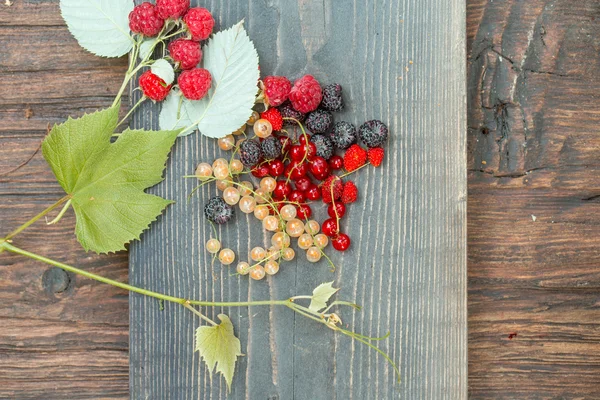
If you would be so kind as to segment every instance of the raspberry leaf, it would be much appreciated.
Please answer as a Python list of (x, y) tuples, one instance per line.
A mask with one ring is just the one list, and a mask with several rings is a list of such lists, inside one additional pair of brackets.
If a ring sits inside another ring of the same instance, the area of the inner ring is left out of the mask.
[[(198, 101), (183, 100), (181, 109), (185, 109), (190, 121), (195, 124), (202, 134), (209, 137), (218, 138), (223, 137), (238, 129), (246, 122), (251, 115), (258, 89), (257, 85), (259, 76), (258, 63), (258, 55), (243, 26), (243, 21), (227, 30), (216, 33), (203, 48), (204, 67), (212, 74), (212, 86), (205, 98)], [(174, 115), (174, 107), (163, 106), (160, 118), (160, 129), (173, 129), (181, 126), (170, 124), (175, 121), (179, 122), (181, 119)], [(193, 130), (187, 129), (183, 134), (190, 134)]]
[(55, 125), (42, 144), (43, 155), (51, 167), (59, 183), (70, 197), (77, 218), (76, 229), (77, 238), (86, 251), (92, 250), (98, 253), (114, 252), (125, 249), (125, 244), (139, 237), (171, 201), (145, 193), (143, 190), (160, 182), (168, 154), (179, 131), (161, 131), (125, 130), (115, 142), (111, 144), (111, 137), (117, 125), (120, 103), (110, 108), (75, 119), (70, 118), (63, 124)]
[(311, 311), (318, 312), (325, 308), (327, 305), (327, 303), (333, 294), (340, 290), (337, 288), (333, 288), (333, 282), (327, 282), (329, 283), (324, 283), (315, 288), (311, 297), (311, 302), (309, 308)]
[(220, 324), (212, 326), (202, 326), (196, 329), (196, 339), (195, 350), (199, 352), (211, 374), (216, 364), (216, 371), (222, 374), (226, 381), (229, 390), (230, 390), (235, 368), (236, 361), (238, 356), (242, 356), (240, 340), (235, 336), (233, 326), (228, 316), (219, 313), (218, 318), (221, 320)]
[(162, 108), (159, 117), (159, 125), (162, 129), (166, 129), (163, 127), (171, 127), (168, 129), (184, 129), (179, 135), (188, 135), (197, 129), (197, 127), (189, 114), (196, 112), (193, 109), (193, 102), (183, 98), (181, 92), (176, 89), (172, 89), (166, 99), (162, 103)]
[(96, 55), (106, 57), (119, 57), (129, 52), (135, 42), (130, 35), (128, 16), (134, 7), (134, 1), (114, 0), (60, 0), (61, 13), (70, 31), (83, 48)]
[(175, 76), (174, 70), (171, 64), (167, 60), (163, 59), (159, 59), (154, 62), (151, 67), (151, 72), (163, 79), (167, 85), (171, 85), (173, 83)]

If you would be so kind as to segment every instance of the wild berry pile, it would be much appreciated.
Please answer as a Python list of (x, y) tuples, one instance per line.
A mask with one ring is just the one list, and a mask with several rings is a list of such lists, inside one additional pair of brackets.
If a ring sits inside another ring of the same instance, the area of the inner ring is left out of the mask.
[[(295, 252), (291, 245), (294, 238), (299, 249), (305, 251), (308, 261), (316, 262), (325, 257), (331, 262), (324, 251), (330, 242), (334, 250), (345, 251), (351, 246), (351, 239), (343, 230), (343, 222), (351, 203), (357, 201), (359, 194), (357, 186), (347, 178), (350, 174), (368, 165), (381, 166), (385, 152), (383, 146), (388, 136), (388, 129), (383, 122), (376, 120), (367, 121), (358, 128), (348, 121), (335, 121), (333, 113), (344, 109), (344, 102), (341, 85), (333, 84), (323, 87), (312, 75), (306, 75), (292, 83), (286, 77), (272, 76), (264, 78), (260, 84), (261, 92), (259, 96), (267, 109), (261, 113), (255, 111), (245, 126), (217, 141), (221, 150), (232, 151), (230, 161), (220, 157), (211, 164), (200, 163), (194, 175), (205, 184), (214, 181), (223, 195), (212, 198), (204, 207), (205, 218), (218, 225), (228, 222), (235, 216), (236, 206), (242, 213), (255, 215), (266, 231), (273, 232), (270, 248), (254, 247), (249, 256), (250, 262), (242, 261), (237, 264), (237, 272), (257, 280), (278, 273), (280, 262), (294, 260)], [(219, 240), (212, 238), (206, 245), (207, 250), (215, 255), (224, 266), (232, 264), (236, 257), (232, 249), (222, 248)], [(326, 204), (328, 217), (320, 223), (313, 218), (313, 207), (320, 201)], [(253, 175), (254, 179), (240, 179), (245, 174)], [(246, 133), (246, 127), (252, 127), (251, 133)]]

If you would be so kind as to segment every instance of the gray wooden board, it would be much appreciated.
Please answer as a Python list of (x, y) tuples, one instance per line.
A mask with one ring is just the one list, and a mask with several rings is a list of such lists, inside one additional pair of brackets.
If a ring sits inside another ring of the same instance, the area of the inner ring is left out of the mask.
[[(360, 201), (351, 205), (342, 225), (354, 242), (345, 254), (328, 249), (338, 268), (333, 274), (325, 261), (310, 265), (301, 252), (294, 262), (283, 264), (279, 275), (257, 283), (233, 274), (234, 268), (213, 264), (203, 245), (211, 236), (211, 228), (202, 215), (203, 202), (218, 192), (213, 185), (203, 188), (188, 202), (186, 198), (196, 183), (180, 176), (192, 173), (198, 161), (211, 161), (224, 155), (213, 141), (196, 134), (178, 140), (168, 164), (165, 182), (150, 191), (176, 201), (142, 238), (142, 242), (130, 246), (130, 283), (181, 297), (222, 301), (281, 299), (298, 294), (308, 294), (320, 283), (333, 280), (341, 288), (340, 297), (364, 305), (363, 312), (342, 311), (343, 324), (363, 334), (381, 336), (390, 330), (390, 339), (378, 343), (400, 366), (402, 382), (397, 384), (392, 368), (381, 357), (363, 345), (282, 308), (255, 307), (202, 310), (212, 317), (224, 312), (231, 317), (246, 357), (239, 358), (231, 394), (220, 376), (212, 379), (193, 350), (194, 331), (201, 321), (179, 305), (166, 304), (162, 312), (156, 299), (130, 295), (130, 382), (132, 399), (437, 399), (465, 399), (467, 394), (465, 92), (465, 0), (297, 1), (288, 0), (203, 2), (213, 13), (220, 29), (243, 19), (259, 53), (262, 73), (296, 77), (309, 72), (325, 83), (342, 83), (348, 108), (335, 117), (359, 124), (374, 117), (388, 122), (391, 134), (383, 167), (365, 169), (353, 177), (360, 190)], [(223, 242), (245, 260), (251, 247), (269, 244), (257, 220), (238, 212), (234, 222), (217, 229)], [(147, 105), (134, 117), (134, 127), (157, 128), (157, 106)], [(317, 214), (323, 219), (324, 206), (316, 205)]]

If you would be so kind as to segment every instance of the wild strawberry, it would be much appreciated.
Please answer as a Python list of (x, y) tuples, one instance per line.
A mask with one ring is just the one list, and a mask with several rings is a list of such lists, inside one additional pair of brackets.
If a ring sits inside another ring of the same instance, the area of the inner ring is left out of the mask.
[(176, 20), (183, 16), (190, 7), (190, 0), (156, 0), (156, 7), (158, 11), (159, 16), (164, 19), (172, 19)]
[(290, 92), (289, 98), (294, 109), (302, 113), (307, 113), (317, 109), (322, 99), (322, 90), (318, 81), (312, 75), (305, 75), (305, 76), (295, 81), (294, 85)]
[(353, 171), (359, 168), (365, 164), (367, 160), (367, 152), (362, 148), (358, 145), (354, 144), (348, 149), (344, 155), (344, 168), (349, 172)]
[(358, 190), (356, 186), (352, 181), (349, 181), (344, 184), (342, 193), (341, 197), (341, 201), (346, 204), (355, 202), (357, 200), (358, 196)]
[(383, 161), (385, 152), (383, 148), (379, 147), (373, 147), (368, 150), (368, 159), (370, 163), (371, 164), (375, 167), (379, 167)]
[(155, 74), (148, 70), (141, 75), (139, 79), (139, 85), (143, 93), (146, 97), (151, 99), (155, 101), (160, 101), (164, 100), (167, 96), (171, 88), (171, 85), (167, 85), (165, 81)]
[(267, 105), (272, 107), (276, 107), (282, 104), (287, 100), (291, 90), (291, 84), (287, 77), (280, 76), (269, 76), (263, 79), (264, 92), (266, 100)]
[[(324, 203), (331, 203), (335, 200), (339, 200), (342, 195), (343, 191), (343, 184), (340, 178), (334, 175), (332, 175), (323, 182), (321, 186), (321, 192)], [(333, 200), (331, 199), (333, 195)]]
[(211, 14), (207, 9), (200, 7), (189, 8), (183, 19), (183, 20), (194, 41), (199, 41), (206, 40), (211, 34), (213, 30), (215, 22)]
[(145, 2), (133, 8), (129, 15), (129, 26), (132, 32), (140, 34), (149, 37), (155, 36), (160, 32), (164, 25), (164, 19), (159, 16), (158, 11), (154, 5), (149, 2)]
[(191, 40), (181, 38), (176, 40), (175, 40), (169, 44), (168, 49), (171, 57), (175, 62), (179, 63), (179, 67), (183, 70), (191, 69), (197, 66), (201, 60), (202, 54), (199, 43)]
[(267, 120), (271, 123), (273, 132), (274, 131), (279, 131), (282, 129), (283, 125), (283, 121), (280, 111), (275, 108), (269, 108), (268, 110), (262, 113), (261, 114), (261, 119), (265, 119)]
[(195, 68), (194, 69), (183, 71), (178, 78), (178, 83), (182, 93), (187, 99), (194, 100), (201, 100), (207, 93), (211, 86), (212, 80), (211, 74), (207, 69)]

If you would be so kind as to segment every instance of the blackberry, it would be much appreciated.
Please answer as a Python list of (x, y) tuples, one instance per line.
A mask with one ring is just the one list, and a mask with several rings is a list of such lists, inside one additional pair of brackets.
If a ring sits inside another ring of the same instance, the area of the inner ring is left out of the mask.
[(360, 128), (359, 131), (359, 136), (362, 142), (370, 148), (377, 147), (381, 146), (387, 139), (388, 135), (388, 129), (386, 125), (382, 122), (378, 120), (373, 120), (365, 122)]
[(342, 111), (344, 107), (344, 104), (342, 96), (342, 86), (338, 84), (331, 84), (323, 87), (323, 98), (321, 103), (321, 107), (329, 111), (335, 112)]
[(254, 167), (260, 160), (262, 155), (261, 146), (257, 141), (253, 140), (244, 140), (239, 147), (240, 160), (245, 167), (250, 168)]
[(333, 143), (330, 138), (322, 134), (312, 135), (311, 139), (312, 143), (314, 143), (317, 149), (316, 155), (322, 157), (326, 160), (328, 160), (332, 157), (334, 149)]
[(289, 101), (287, 101), (278, 108), (282, 117), (284, 118), (284, 125), (297, 125), (296, 121), (289, 120), (285, 120), (285, 118), (293, 118), (301, 122), (305, 120), (306, 115), (294, 109)]
[(219, 224), (223, 224), (227, 222), (232, 218), (234, 214), (234, 208), (227, 204), (223, 198), (217, 196), (210, 199), (207, 203), (204, 208), (204, 214), (206, 218), (214, 223)]
[(279, 139), (273, 136), (266, 137), (261, 143), (261, 148), (263, 157), (267, 160), (275, 159), (281, 156), (282, 152), (282, 144)]
[(321, 134), (327, 132), (331, 126), (333, 122), (333, 117), (331, 113), (325, 110), (318, 109), (308, 114), (305, 124), (308, 130), (316, 134)]
[(335, 124), (331, 133), (330, 138), (336, 148), (343, 150), (347, 149), (353, 144), (357, 142), (357, 136), (356, 127), (352, 124), (348, 122), (343, 121)]

